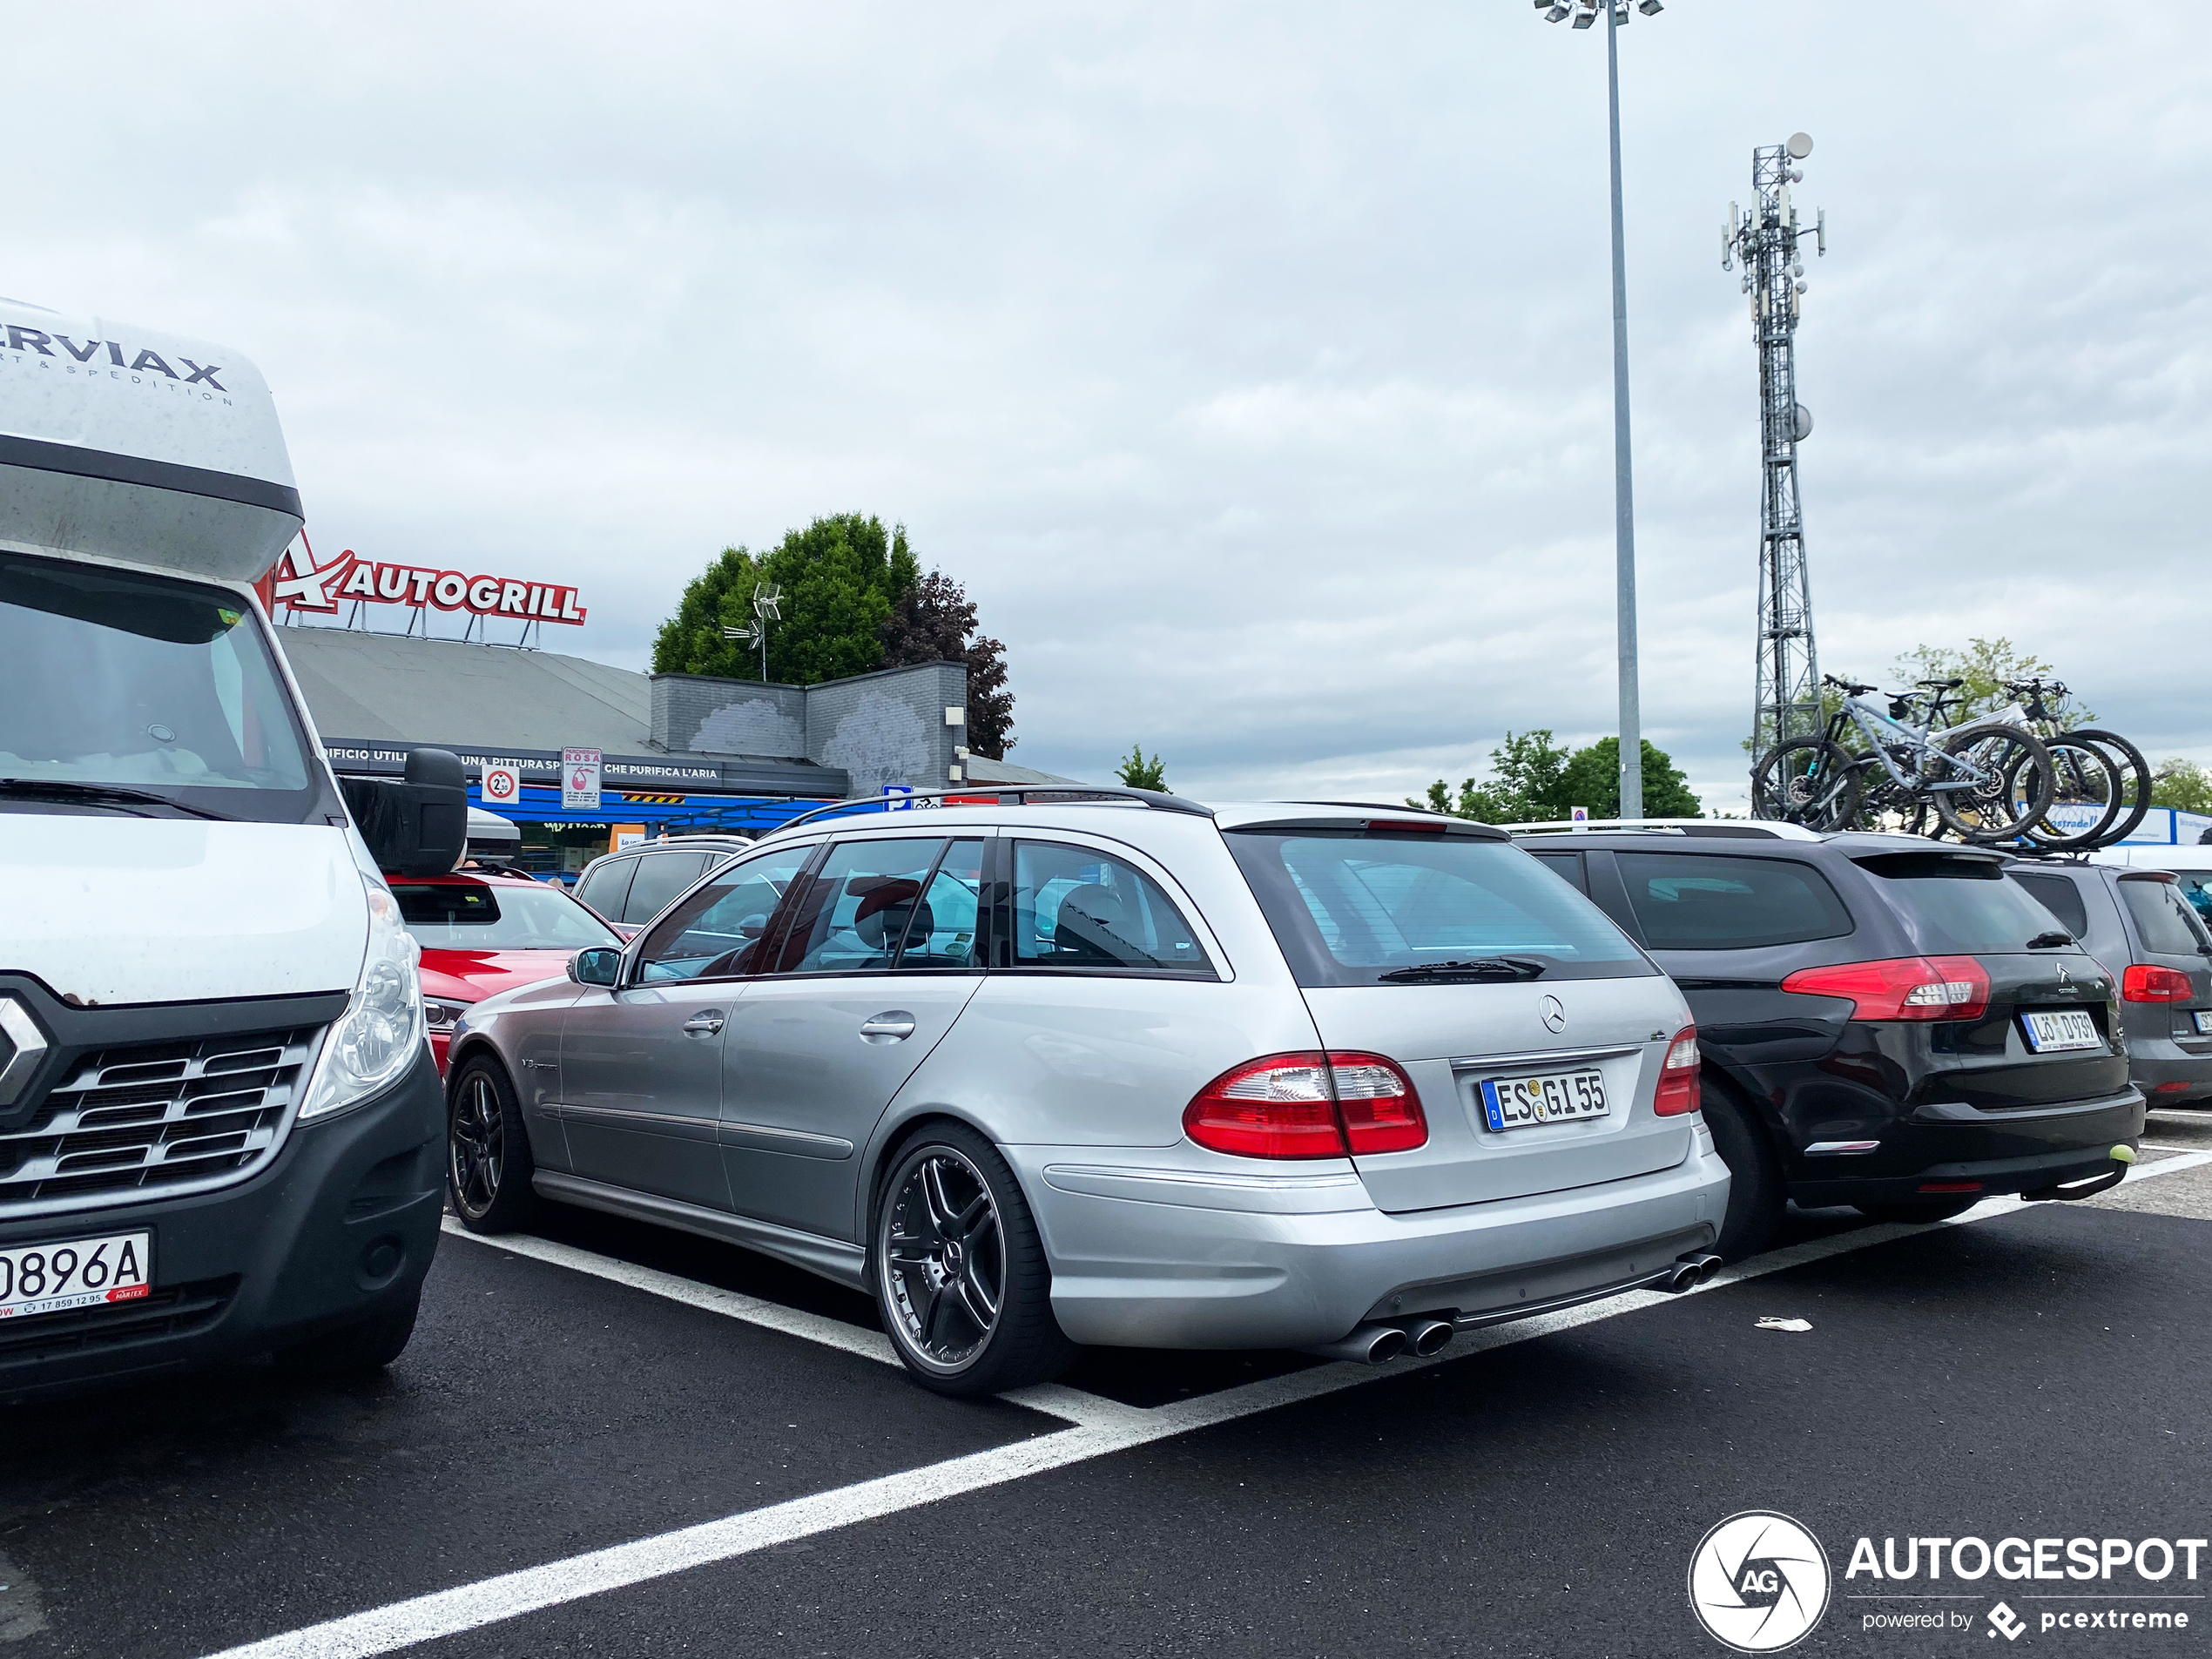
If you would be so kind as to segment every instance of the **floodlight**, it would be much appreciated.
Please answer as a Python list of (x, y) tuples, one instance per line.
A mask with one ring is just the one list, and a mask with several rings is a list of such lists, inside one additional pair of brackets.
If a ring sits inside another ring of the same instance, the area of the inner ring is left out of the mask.
[(1645, 16), (1653, 16), (1663, 10), (1662, 0), (1640, 0), (1639, 9)]
[(1595, 9), (1577, 11), (1574, 18), (1572, 26), (1577, 30), (1585, 30), (1592, 26), (1597, 15)]
[(1562, 0), (1553, 0), (1546, 13), (1547, 21), (1555, 23), (1566, 19), (1570, 12), (1570, 7)]

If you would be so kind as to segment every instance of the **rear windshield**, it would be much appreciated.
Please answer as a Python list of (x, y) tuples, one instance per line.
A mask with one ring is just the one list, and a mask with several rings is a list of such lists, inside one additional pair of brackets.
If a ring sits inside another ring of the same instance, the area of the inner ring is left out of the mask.
[(2175, 887), (2180, 895), (2209, 926), (2212, 927), (2212, 870), (2196, 869), (2176, 872)]
[(1595, 906), (1516, 846), (1500, 842), (1453, 836), (1305, 830), (1234, 832), (1225, 837), (1300, 985), (1341, 986), (1423, 982), (1401, 970), (1451, 961), (1509, 957), (1541, 971), (1533, 976), (1556, 979), (1637, 976), (1658, 971)]
[(2200, 946), (2209, 941), (2202, 924), (2179, 893), (2176, 883), (2156, 880), (2125, 879), (2117, 883), (2148, 951), (2155, 954), (2196, 955)]
[(1756, 948), (1844, 935), (1855, 930), (1852, 919), (1828, 880), (1813, 867), (1797, 860), (1716, 854), (1622, 853), (1616, 857), (1634, 914), (1649, 947), (1660, 950), (1703, 950)]
[(598, 918), (563, 892), (550, 887), (460, 882), (391, 884), (407, 929), (424, 949), (493, 950), (538, 948), (571, 950), (623, 942)]
[(1938, 853), (1882, 854), (1857, 861), (1878, 880), (1878, 886), (1900, 917), (1919, 950), (1931, 954), (2002, 954), (2025, 951), (2032, 939), (2054, 931), (2054, 914), (2006, 876), (2004, 867), (1993, 860)]
[(2063, 875), (2042, 873), (2026, 873), (2014, 870), (2010, 876), (2054, 914), (2060, 923), (2080, 941), (2088, 933), (2088, 919), (2086, 901), (2073, 880)]
[(225, 589), (101, 566), (0, 553), (0, 664), (4, 664), (5, 691), (0, 695), (0, 778), (50, 786), (49, 802), (68, 786), (111, 786), (153, 794), (203, 814), (273, 821), (305, 822), (322, 799), (321, 784), (267, 642), (246, 601)]

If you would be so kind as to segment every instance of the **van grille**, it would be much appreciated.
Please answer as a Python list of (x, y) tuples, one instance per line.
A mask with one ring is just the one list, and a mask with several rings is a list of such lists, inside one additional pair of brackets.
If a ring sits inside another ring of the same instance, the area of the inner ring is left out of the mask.
[(247, 1034), (111, 1047), (82, 1054), (25, 1124), (0, 1134), (0, 1216), (27, 1210), (51, 1211), (61, 1201), (90, 1197), (117, 1197), (243, 1177), (273, 1156), (314, 1050), (318, 1026)]
[(153, 1289), (148, 1296), (131, 1302), (0, 1322), (0, 1388), (10, 1383), (35, 1382), (12, 1370), (79, 1352), (144, 1340), (186, 1334), (212, 1325), (227, 1307), (241, 1281), (237, 1274), (223, 1278)]

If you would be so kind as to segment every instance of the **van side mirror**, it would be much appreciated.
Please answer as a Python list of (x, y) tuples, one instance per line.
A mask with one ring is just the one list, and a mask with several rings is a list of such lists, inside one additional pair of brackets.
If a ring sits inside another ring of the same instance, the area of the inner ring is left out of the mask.
[(622, 951), (611, 947), (595, 947), (579, 951), (568, 963), (568, 977), (582, 985), (611, 988), (617, 984)]
[(456, 867), (466, 849), (469, 803), (466, 773), (460, 759), (449, 751), (425, 748), (409, 752), (402, 780), (350, 777), (340, 779), (341, 792), (379, 870), (415, 877), (443, 874)]

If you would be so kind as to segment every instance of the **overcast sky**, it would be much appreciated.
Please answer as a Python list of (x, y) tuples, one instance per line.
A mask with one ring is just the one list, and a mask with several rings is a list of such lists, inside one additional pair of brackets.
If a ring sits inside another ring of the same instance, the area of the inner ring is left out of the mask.
[[(318, 549), (577, 583), (591, 621), (548, 644), (637, 668), (685, 581), (725, 543), (765, 543), (819, 513), (856, 509), (907, 523), (921, 556), (964, 581), (1012, 663), (1021, 763), (1096, 779), (1139, 739), (1180, 789), (1216, 797), (1407, 790), (1476, 770), (1507, 729), (1602, 736), (1614, 718), (1609, 287), (1602, 33), (1548, 25), (1521, 0), (1315, 4), (478, 5), (109, 5), (17, 10), (10, 26), (10, 189), (0, 293), (232, 342), (258, 360), (275, 389)], [(1715, 806), (1742, 807), (1757, 563), (1756, 368), (1743, 297), (1717, 262), (1726, 205), (1749, 199), (1750, 149), (1804, 129), (1817, 141), (1796, 200), (1829, 212), (1830, 255), (1811, 264), (1799, 353), (1805, 519), (1823, 666), (1876, 678), (1910, 646), (2000, 633), (2043, 656), (2146, 751), (2212, 758), (2205, 666), (2212, 307), (2206, 293), (2212, 52), (2199, 5), (1678, 0), (1621, 37), (1646, 729)]]

